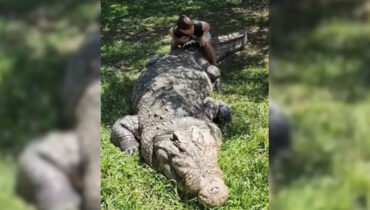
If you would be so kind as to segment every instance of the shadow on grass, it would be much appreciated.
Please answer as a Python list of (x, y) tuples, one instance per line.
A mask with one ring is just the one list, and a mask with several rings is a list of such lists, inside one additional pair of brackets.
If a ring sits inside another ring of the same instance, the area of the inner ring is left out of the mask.
[[(267, 100), (269, 87), (268, 80), (268, 72), (263, 72), (262, 69), (265, 68), (261, 65), (253, 65), (254, 61), (258, 61), (258, 63), (263, 59), (265, 55), (253, 57), (248, 57), (241, 55), (234, 55), (229, 58), (223, 62), (221, 66), (222, 74), (226, 87), (219, 92), (226, 95), (235, 94), (246, 97), (250, 100), (257, 103)], [(242, 69), (246, 69), (248, 68), (254, 68), (257, 69), (253, 71), (249, 70), (240, 71)]]
[[(145, 33), (150, 36), (147, 38), (155, 38), (157, 33), (163, 32), (167, 33), (168, 28), (175, 23), (178, 15), (183, 12), (195, 18), (207, 21), (214, 26), (212, 29), (216, 34), (234, 31), (237, 29), (242, 29), (246, 26), (258, 25), (259, 27), (268, 26), (268, 1), (265, 0), (261, 1), (256, 0), (250, 1), (219, 1), (215, 0), (201, 1), (182, 1), (178, 0), (170, 1), (156, 0), (148, 2), (144, 0), (134, 1), (102, 1), (102, 29), (106, 28), (107, 32), (103, 32), (102, 37), (106, 44), (115, 39), (123, 39), (140, 40), (137, 36), (144, 38)], [(267, 12), (264, 16), (248, 14), (250, 12), (260, 13)]]
[[(184, 12), (194, 18), (207, 21), (212, 25), (211, 33), (214, 35), (219, 35), (237, 31), (251, 26), (268, 27), (268, 1), (235, 1), (235, 4), (225, 1), (175, 1), (171, 2), (158, 0), (153, 2), (143, 1), (136, 2), (102, 1), (102, 61), (103, 65), (120, 66), (124, 65), (138, 67), (137, 62), (146, 56), (146, 58), (158, 49), (158, 41), (162, 40), (168, 33), (168, 30), (176, 21), (180, 12)], [(117, 49), (117, 45), (125, 45), (121, 49)], [(139, 56), (137, 52), (141, 52)]]
[(102, 109), (101, 116), (101, 120), (103, 125), (110, 126), (114, 124), (117, 119), (126, 115), (135, 114), (131, 112), (131, 94), (134, 83), (134, 80), (128, 77), (124, 76), (120, 78), (116, 76), (110, 76), (108, 81), (104, 82), (103, 89), (101, 95)]

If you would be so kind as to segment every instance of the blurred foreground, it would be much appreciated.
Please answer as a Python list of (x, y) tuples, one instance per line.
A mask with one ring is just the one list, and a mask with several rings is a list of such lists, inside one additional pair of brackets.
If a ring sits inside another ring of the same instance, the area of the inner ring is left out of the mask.
[(370, 139), (369, 135), (370, 113), (370, 1), (360, 0), (341, 0), (309, 1), (279, 0), (270, 2), (271, 22), (270, 97), (276, 101), (288, 117), (291, 125), (291, 143), (288, 147), (288, 153), (269, 166), (272, 172), (274, 191), (271, 195), (271, 209), (297, 210), (306, 209), (312, 210), (323, 209), (327, 210), (348, 209), (370, 209)]
[[(2, 192), (0, 196), (0, 209), (34, 209), (15, 194), (16, 162), (19, 155), (30, 142), (30, 140), (44, 135), (51, 130), (70, 129), (75, 126), (68, 118), (66, 113), (62, 112), (65, 102), (61, 95), (66, 77), (66, 70), (71, 68), (71, 60), (77, 60), (82, 44), (86, 43), (86, 36), (92, 28), (96, 28), (100, 10), (100, 2), (83, 0), (67, 1), (40, 1), (32, 0), (25, 2), (5, 0), (0, 2), (0, 129), (0, 188)], [(81, 89), (81, 84), (75, 83), (68, 84), (70, 89)], [(21, 190), (28, 191), (27, 187), (20, 185)], [(94, 55), (99, 56), (98, 47)], [(96, 93), (93, 98), (100, 99)], [(59, 142), (54, 147), (59, 148)], [(30, 167), (37, 166), (30, 163)], [(81, 66), (81, 62), (75, 65)], [(68, 152), (63, 156), (69, 156)], [(39, 170), (40, 175), (44, 172)]]

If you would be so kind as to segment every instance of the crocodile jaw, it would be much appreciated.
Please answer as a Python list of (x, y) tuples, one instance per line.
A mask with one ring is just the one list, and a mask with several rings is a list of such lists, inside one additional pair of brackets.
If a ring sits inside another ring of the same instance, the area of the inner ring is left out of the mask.
[(202, 187), (198, 194), (198, 199), (203, 203), (209, 206), (214, 207), (221, 206), (226, 203), (226, 202), (228, 198), (228, 190), (223, 180), (216, 176), (214, 177), (208, 177), (203, 180)]

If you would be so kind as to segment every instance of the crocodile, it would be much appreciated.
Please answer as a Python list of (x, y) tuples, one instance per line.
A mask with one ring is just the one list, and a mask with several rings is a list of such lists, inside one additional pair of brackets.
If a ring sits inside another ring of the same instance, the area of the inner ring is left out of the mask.
[[(165, 56), (155, 56), (149, 59), (145, 69), (134, 86), (132, 96), (132, 107), (136, 115), (127, 115), (117, 120), (112, 127), (111, 138), (112, 143), (128, 154), (139, 151), (146, 163), (169, 179), (174, 179), (179, 190), (190, 195), (196, 196), (201, 203), (212, 207), (224, 205), (228, 198), (228, 191), (223, 174), (218, 164), (218, 156), (222, 143), (222, 134), (219, 126), (231, 125), (232, 119), (231, 109), (223, 101), (213, 99), (210, 95), (214, 88), (220, 87), (220, 71), (218, 67), (211, 65), (206, 59), (198, 43), (190, 43), (179, 49), (175, 49)], [(247, 33), (244, 31), (218, 37), (212, 41), (218, 61), (242, 49), (247, 42)]]

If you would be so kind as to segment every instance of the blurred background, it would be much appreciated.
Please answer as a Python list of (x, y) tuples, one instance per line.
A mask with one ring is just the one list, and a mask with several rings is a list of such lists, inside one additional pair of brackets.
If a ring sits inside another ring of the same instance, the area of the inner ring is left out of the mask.
[(274, 188), (274, 193), (270, 193), (270, 209), (298, 210), (303, 209), (317, 210), (322, 209), (370, 209), (370, 139), (369, 135), (370, 115), (370, 7), (370, 0), (271, 0), (270, 5), (270, 32), (271, 38), (270, 53), (270, 90), (269, 97), (273, 99), (287, 118), (290, 124), (290, 142), (285, 147), (288, 152), (271, 162), (270, 167)]
[(53, 129), (62, 128), (64, 124), (61, 113), (61, 86), (63, 82), (68, 62), (84, 41), (85, 34), (92, 26), (97, 24), (97, 18), (100, 11), (100, 2), (95, 0), (66, 0), (62, 1), (50, 0), (30, 0), (26, 1), (12, 0), (0, 0), (0, 187), (2, 191), (0, 195), (0, 209), (33, 209), (33, 207), (23, 202), (14, 192), (16, 161), (19, 154), (31, 139), (41, 135)]

